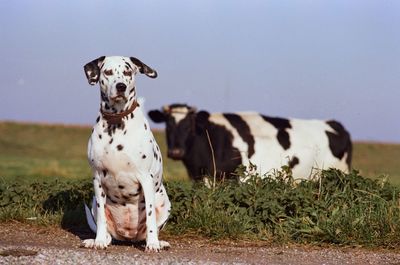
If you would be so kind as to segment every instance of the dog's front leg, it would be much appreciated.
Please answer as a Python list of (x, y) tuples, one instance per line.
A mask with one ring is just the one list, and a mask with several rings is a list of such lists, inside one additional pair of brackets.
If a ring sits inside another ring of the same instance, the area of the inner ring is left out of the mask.
[(101, 177), (99, 172), (95, 170), (93, 182), (94, 186), (94, 191), (96, 203), (96, 226), (97, 224), (96, 239), (88, 239), (83, 241), (84, 246), (87, 248), (105, 249), (111, 242), (111, 236), (107, 230), (107, 225), (105, 213), (105, 207), (106, 197), (103, 189), (101, 185)]
[(145, 199), (146, 213), (146, 251), (152, 252), (156, 252), (160, 251), (160, 243), (158, 237), (158, 230), (156, 222), (156, 210), (154, 205), (155, 199), (155, 192), (153, 180), (150, 175), (145, 175), (139, 179), (143, 189)]

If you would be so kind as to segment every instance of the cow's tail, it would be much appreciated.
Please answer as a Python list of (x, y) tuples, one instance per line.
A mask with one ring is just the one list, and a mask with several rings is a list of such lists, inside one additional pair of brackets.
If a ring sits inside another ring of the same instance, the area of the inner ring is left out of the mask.
[(96, 212), (96, 201), (95, 197), (93, 197), (92, 204), (92, 209), (91, 211), (85, 202), (85, 210), (87, 222), (91, 230), (92, 230), (95, 234), (97, 230), (96, 219), (95, 220)]

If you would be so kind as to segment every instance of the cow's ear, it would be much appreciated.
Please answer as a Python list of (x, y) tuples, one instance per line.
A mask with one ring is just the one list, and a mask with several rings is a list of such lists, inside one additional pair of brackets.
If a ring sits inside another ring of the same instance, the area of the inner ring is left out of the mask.
[(151, 78), (156, 78), (158, 74), (157, 73), (156, 71), (145, 64), (138, 59), (134, 57), (130, 57), (130, 59), (134, 65), (135, 64), (138, 68), (140, 73), (144, 74)]
[(100, 75), (100, 66), (104, 60), (106, 56), (102, 56), (86, 64), (84, 67), (85, 74), (88, 81), (90, 85), (94, 85), (99, 81)]
[(209, 116), (210, 116), (209, 112), (205, 111), (199, 111), (196, 115), (196, 128), (198, 132), (203, 132), (206, 127), (208, 123)]
[(150, 118), (153, 122), (158, 123), (164, 122), (166, 121), (166, 117), (164, 113), (158, 110), (152, 110), (148, 112), (148, 114)]

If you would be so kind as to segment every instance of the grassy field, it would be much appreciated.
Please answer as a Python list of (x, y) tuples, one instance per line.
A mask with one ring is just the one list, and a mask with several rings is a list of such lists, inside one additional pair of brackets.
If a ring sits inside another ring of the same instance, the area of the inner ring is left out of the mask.
[[(43, 179), (63, 178), (74, 179), (90, 178), (90, 169), (87, 162), (86, 154), (87, 142), (91, 131), (90, 127), (69, 126), (0, 122), (0, 176), (3, 180), (24, 181)], [(354, 147), (353, 167), (360, 171), (361, 175), (371, 177), (387, 176), (393, 184), (400, 185), (400, 144), (388, 144), (355, 142)], [(163, 131), (156, 131), (155, 136), (163, 153), (165, 174), (166, 180), (187, 179), (187, 175), (182, 163), (167, 159), (165, 137)]]
[[(400, 228), (400, 167), (399, 163), (400, 151), (400, 144), (355, 143), (353, 165), (361, 173), (353, 172), (346, 175), (341, 172), (333, 170), (321, 172), (320, 181), (304, 181), (294, 185), (289, 171), (282, 171), (262, 180), (254, 175), (250, 181), (241, 185), (228, 182), (217, 184), (215, 189), (209, 189), (200, 184), (188, 182), (185, 170), (181, 163), (165, 159), (166, 187), (173, 207), (165, 233), (197, 235), (213, 238), (251, 239), (266, 240), (272, 242), (291, 242), (326, 243), (344, 245), (361, 245), (395, 247), (399, 246)], [(91, 129), (87, 127), (28, 124), (4, 122), (0, 124), (0, 222), (15, 220), (45, 225), (59, 225), (63, 227), (86, 226), (83, 202), (89, 203), (93, 193), (90, 172), (86, 157), (86, 146)], [(166, 146), (163, 132), (156, 132), (155, 135), (165, 156)], [(395, 186), (379, 181), (374, 181), (363, 176), (375, 178), (386, 176)]]

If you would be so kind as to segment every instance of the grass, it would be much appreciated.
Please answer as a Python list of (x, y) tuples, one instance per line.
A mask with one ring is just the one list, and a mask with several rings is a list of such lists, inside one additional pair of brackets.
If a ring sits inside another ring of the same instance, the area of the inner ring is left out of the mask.
[[(20, 181), (45, 180), (56, 178), (65, 179), (89, 179), (91, 174), (87, 161), (86, 154), (87, 142), (91, 132), (91, 128), (74, 126), (50, 125), (28, 124), (8, 122), (0, 122), (0, 177), (4, 180)], [(375, 178), (386, 175), (391, 183), (400, 185), (400, 144), (388, 144), (355, 142), (354, 147), (353, 167), (360, 171), (363, 176)], [(165, 176), (166, 180), (184, 180), (188, 179), (183, 163), (166, 158), (166, 143), (163, 131), (155, 131), (154, 134), (163, 154)]]
[(400, 186), (400, 144), (371, 143), (367, 142), (357, 142), (354, 144), (353, 161), (353, 167), (359, 170), (362, 175), (365, 176), (375, 178), (378, 176), (386, 176), (390, 182), (396, 185)]
[[(0, 122), (0, 177), (4, 180), (9, 180), (21, 182), (27, 182), (40, 179), (47, 180), (54, 178), (67, 179), (87, 179), (91, 178), (91, 172), (87, 160), (87, 144), (91, 131), (90, 127), (30, 124), (9, 122)], [(157, 131), (154, 134), (156, 139), (159, 144), (163, 154), (165, 174), (166, 179), (187, 179), (186, 172), (181, 162), (167, 159), (165, 139), (163, 132)]]
[[(256, 174), (249, 181), (240, 185), (230, 182), (218, 183), (215, 189), (211, 190), (202, 185), (184, 181), (167, 181), (166, 187), (173, 206), (167, 228), (164, 233), (185, 235), (189, 234), (217, 239), (225, 238), (232, 239), (255, 239), (269, 242), (324, 243), (343, 245), (356, 245), (390, 247), (398, 247), (400, 234), (400, 210), (399, 201), (400, 189), (386, 182), (364, 178), (354, 171), (347, 175), (337, 170), (324, 171), (319, 174), (321, 181), (307, 180), (295, 183), (288, 168), (282, 170), (261, 180)], [(23, 184), (10, 184), (0, 183), (0, 221), (15, 220), (40, 224), (59, 224), (67, 228), (85, 225), (82, 201), (89, 202), (92, 194), (92, 185), (90, 180), (80, 181), (74, 180), (61, 182), (57, 181)]]
[[(213, 191), (201, 185), (189, 182), (182, 163), (166, 159), (165, 137), (163, 131), (156, 131), (155, 136), (163, 153), (166, 185), (173, 206), (166, 233), (193, 234), (216, 238), (249, 238), (265, 240), (273, 242), (324, 242), (345, 245), (397, 246), (400, 235), (400, 209), (399, 204), (400, 166), (397, 160), (400, 156), (400, 144), (355, 143), (353, 165), (361, 172), (354, 171), (347, 175), (335, 170), (323, 171), (320, 175), (321, 181), (303, 181), (295, 185), (287, 168), (261, 181), (256, 175), (247, 183), (239, 185), (235, 183), (219, 183)], [(0, 124), (0, 221), (17, 220), (39, 224), (56, 224), (64, 226), (86, 226), (83, 210), (83, 201), (89, 202), (92, 195), (92, 186), (90, 172), (86, 157), (86, 148), (91, 129), (87, 127), (28, 124), (5, 122)], [(384, 181), (384, 176), (395, 186)]]

